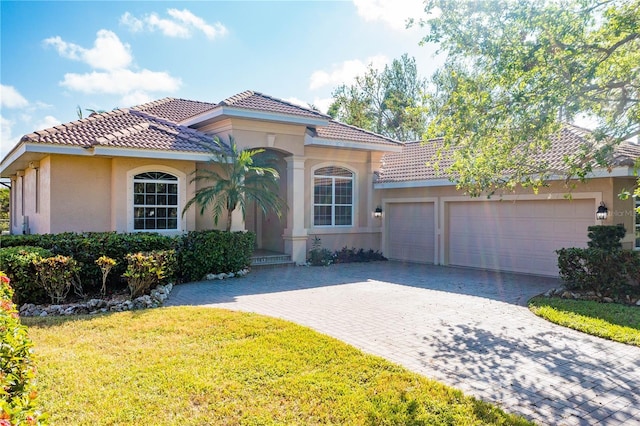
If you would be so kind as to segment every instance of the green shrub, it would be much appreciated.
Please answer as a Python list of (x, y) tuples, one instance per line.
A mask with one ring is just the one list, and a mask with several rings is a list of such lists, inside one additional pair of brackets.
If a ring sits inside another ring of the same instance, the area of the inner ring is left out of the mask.
[(35, 267), (33, 261), (39, 258), (53, 256), (52, 251), (38, 247), (17, 246), (15, 247), (0, 248), (0, 264), (12, 282), (14, 294), (12, 299), (16, 304), (20, 305), (24, 303), (45, 303), (47, 300), (47, 295), (44, 289), (40, 286), (38, 281)]
[(148, 293), (150, 289), (158, 285), (165, 279), (169, 278), (174, 274), (175, 268), (175, 251), (169, 250), (167, 251), (157, 251), (145, 253), (140, 252), (126, 255), (127, 269), (123, 276), (127, 279), (132, 299)]
[(183, 236), (178, 251), (178, 259), (180, 267), (180, 276), (187, 281), (200, 280), (209, 273), (226, 273), (239, 271), (249, 266), (255, 243), (255, 234), (248, 232), (229, 232), (214, 230), (208, 231), (193, 231)]
[(322, 247), (321, 239), (316, 235), (312, 243), (312, 248), (309, 252), (309, 255), (307, 261), (313, 266), (327, 266), (333, 263), (333, 257), (331, 252), (327, 249)]
[(94, 262), (97, 264), (100, 269), (102, 273), (102, 281), (101, 294), (104, 295), (106, 294), (106, 284), (108, 276), (113, 267), (117, 265), (117, 262), (113, 259), (107, 256), (103, 255)]
[(622, 248), (621, 240), (626, 236), (626, 229), (621, 225), (598, 225), (588, 227), (588, 236), (590, 240), (588, 243), (588, 247), (606, 250), (618, 250)]
[(107, 288), (116, 288), (122, 285), (120, 280), (127, 267), (125, 256), (130, 253), (144, 252), (175, 249), (178, 239), (154, 233), (132, 233), (100, 232), (76, 233), (68, 232), (58, 234), (10, 235), (2, 238), (3, 247), (16, 246), (35, 246), (49, 249), (55, 255), (73, 257), (80, 266), (79, 277), (85, 289), (91, 289), (97, 292), (102, 287), (103, 281), (102, 269), (94, 262), (102, 256), (110, 257), (117, 262), (107, 280)]
[(12, 302), (13, 291), (10, 285), (10, 279), (0, 270), (0, 335), (2, 344), (0, 344), (0, 361), (1, 365), (0, 376), (0, 424), (4, 419), (10, 425), (26, 424), (35, 425), (46, 425), (46, 417), (39, 412), (35, 404), (37, 393), (34, 386), (35, 370), (31, 356), (32, 343), (29, 339), (26, 327), (20, 323), (16, 307)]
[(336, 263), (350, 263), (359, 262), (382, 261), (387, 260), (379, 251), (375, 251), (371, 249), (367, 250), (354, 248), (348, 249), (347, 247), (343, 247), (340, 251), (336, 251), (332, 254), (333, 262)]
[(603, 296), (610, 296), (621, 297), (627, 295), (638, 295), (640, 291), (638, 280), (640, 276), (640, 253), (632, 250), (609, 250), (589, 247), (591, 248), (564, 248), (556, 251), (558, 255), (558, 264), (560, 276), (568, 289), (598, 292)]
[(60, 255), (52, 257), (35, 259), (33, 263), (37, 272), (38, 280), (50, 298), (52, 303), (57, 304), (64, 302), (72, 285), (76, 287), (78, 294), (82, 293), (80, 285), (77, 281), (77, 274), (79, 270), (79, 266), (73, 258)]

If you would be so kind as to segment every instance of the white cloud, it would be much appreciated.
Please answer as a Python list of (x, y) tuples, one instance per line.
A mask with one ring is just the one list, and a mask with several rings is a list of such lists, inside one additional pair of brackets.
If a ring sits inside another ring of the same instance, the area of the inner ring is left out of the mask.
[(181, 11), (176, 9), (170, 9), (166, 12), (174, 18), (203, 32), (211, 41), (219, 36), (225, 36), (228, 32), (227, 28), (219, 22), (214, 23), (213, 25), (207, 24), (204, 20), (185, 9)]
[(283, 100), (309, 109), (309, 104), (314, 105), (321, 113), (326, 114), (330, 105), (333, 101), (333, 98), (314, 98), (313, 102), (308, 102), (295, 97), (291, 97)]
[(313, 72), (310, 78), (310, 89), (313, 90), (326, 86), (336, 86), (342, 84), (351, 84), (357, 76), (362, 75), (366, 72), (367, 68), (370, 64), (377, 69), (382, 67), (390, 61), (385, 55), (378, 55), (370, 57), (363, 61), (357, 59), (344, 61), (342, 64), (334, 64), (331, 71), (319, 70)]
[(97, 36), (93, 48), (87, 49), (73, 43), (66, 42), (59, 36), (48, 38), (44, 40), (45, 45), (50, 45), (56, 48), (60, 56), (70, 59), (83, 62), (95, 69), (113, 70), (127, 68), (132, 62), (132, 58), (130, 46), (122, 43), (116, 34), (111, 31), (102, 29), (97, 32)]
[(152, 32), (158, 30), (168, 37), (187, 38), (191, 38), (193, 30), (201, 31), (205, 36), (211, 40), (224, 36), (228, 33), (227, 29), (220, 21), (210, 25), (203, 19), (195, 15), (187, 9), (180, 10), (176, 9), (168, 9), (167, 12), (170, 18), (162, 18), (156, 13), (152, 13), (141, 18), (137, 18), (128, 12), (122, 15), (119, 22), (134, 32), (139, 32), (145, 29)]
[(372, 22), (381, 21), (394, 30), (402, 30), (406, 29), (407, 20), (410, 18), (418, 19), (425, 16), (424, 9), (425, 5), (423, 0), (353, 0), (355, 6), (359, 15), (367, 22)]
[[(116, 34), (107, 30), (100, 30), (94, 43), (94, 47), (90, 49), (65, 41), (59, 37), (53, 37), (45, 40), (45, 44), (54, 46), (62, 57), (83, 62), (92, 68), (92, 72), (82, 73), (67, 73), (59, 84), (73, 91), (77, 91), (88, 94), (105, 94), (122, 96), (121, 101), (124, 106), (146, 102), (151, 99), (150, 92), (175, 92), (181, 87), (182, 81), (166, 72), (158, 72), (145, 69), (139, 70), (130, 70), (133, 60), (130, 46), (121, 42)], [(126, 18), (134, 25), (133, 17)]]
[(12, 135), (12, 130), (14, 123), (10, 120), (0, 115), (0, 141), (1, 139), (0, 148), (0, 160), (4, 158), (11, 148), (18, 142), (19, 138)]
[(132, 106), (143, 104), (149, 102), (154, 99), (145, 92), (141, 91), (134, 91), (136, 92), (129, 93), (125, 95), (121, 98), (121, 105)]
[(46, 115), (43, 119), (36, 123), (35, 128), (36, 130), (47, 129), (58, 125), (61, 124), (61, 121), (54, 117), (50, 115)]
[(22, 108), (27, 107), (29, 103), (13, 86), (9, 86), (0, 84), (0, 105), (4, 108)]
[(64, 79), (60, 84), (72, 90), (79, 91), (88, 94), (113, 94), (124, 95), (142, 91), (154, 92), (158, 91), (165, 92), (174, 92), (178, 90), (182, 83), (179, 78), (175, 78), (165, 72), (156, 72), (144, 69), (138, 72), (126, 69), (107, 72), (94, 72), (83, 74), (69, 73), (65, 74)]

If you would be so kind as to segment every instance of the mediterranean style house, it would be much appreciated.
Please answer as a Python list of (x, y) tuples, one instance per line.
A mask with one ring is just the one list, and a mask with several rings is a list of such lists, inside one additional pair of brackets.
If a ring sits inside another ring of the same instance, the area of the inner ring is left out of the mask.
[[(588, 226), (596, 224), (623, 224), (628, 231), (623, 243), (628, 248), (636, 247), (636, 220), (634, 199), (622, 200), (616, 194), (635, 185), (633, 163), (640, 155), (640, 147), (625, 143), (618, 148), (612, 169), (595, 171), (587, 182), (576, 185), (570, 201), (564, 196), (568, 190), (558, 180), (536, 194), (522, 189), (495, 199), (471, 198), (459, 192), (451, 181), (438, 176), (427, 163), (433, 158), (438, 143), (401, 142), (335, 121), (331, 117), (258, 92), (246, 91), (216, 103), (167, 98), (126, 109), (119, 109), (25, 135), (0, 163), (0, 177), (11, 178), (11, 233), (44, 233), (104, 231), (177, 233), (215, 228), (211, 214), (200, 215), (197, 207), (181, 212), (199, 184), (191, 181), (197, 168), (214, 167), (204, 145), (216, 135), (226, 142), (231, 134), (240, 148), (264, 148), (278, 157), (279, 193), (289, 206), (283, 218), (249, 207), (244, 221), (239, 213), (233, 219), (234, 229), (256, 232), (257, 248), (289, 255), (294, 262), (303, 263), (315, 237), (321, 238), (323, 247), (336, 250), (345, 246), (381, 250), (387, 258), (403, 261), (463, 266), (553, 276), (558, 274), (554, 249), (586, 245)], [(558, 161), (584, 143), (584, 130), (569, 125), (554, 137), (552, 147), (545, 155)], [(608, 218), (601, 222), (594, 215), (601, 202), (608, 208)]]

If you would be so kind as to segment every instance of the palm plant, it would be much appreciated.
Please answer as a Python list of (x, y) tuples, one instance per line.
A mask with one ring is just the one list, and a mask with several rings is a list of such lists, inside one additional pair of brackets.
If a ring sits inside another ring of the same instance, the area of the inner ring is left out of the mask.
[(287, 207), (286, 202), (278, 196), (278, 186), (279, 174), (276, 169), (270, 166), (274, 158), (268, 155), (258, 155), (264, 153), (265, 149), (251, 149), (239, 150), (233, 138), (230, 135), (228, 146), (216, 136), (214, 142), (206, 147), (212, 152), (209, 163), (215, 166), (211, 169), (197, 169), (191, 182), (198, 181), (206, 182), (207, 186), (197, 189), (193, 197), (186, 204), (182, 215), (194, 204), (200, 205), (200, 215), (210, 206), (216, 226), (223, 212), (227, 212), (227, 219), (226, 230), (230, 232), (232, 223), (232, 213), (237, 207), (241, 209), (243, 220), (246, 215), (246, 207), (248, 202), (253, 201), (265, 214), (269, 211), (273, 211), (280, 218)]

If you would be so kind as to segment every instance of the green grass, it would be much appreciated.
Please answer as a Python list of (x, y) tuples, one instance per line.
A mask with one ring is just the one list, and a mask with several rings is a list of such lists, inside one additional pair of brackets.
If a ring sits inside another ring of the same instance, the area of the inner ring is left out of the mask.
[(529, 300), (529, 308), (536, 314), (554, 323), (596, 336), (615, 341), (632, 345), (640, 346), (640, 308), (633, 306), (627, 306), (619, 304), (545, 297), (539, 296)]
[(39, 401), (50, 414), (53, 425), (151, 424), (158, 425), (291, 425), (335, 424), (364, 425), (424, 425), (529, 424), (526, 420), (503, 412), (494, 406), (464, 395), (459, 391), (413, 373), (380, 358), (368, 355), (339, 341), (295, 324), (259, 315), (204, 308), (183, 307), (119, 313), (96, 317), (24, 319), (35, 346), (38, 373)]

